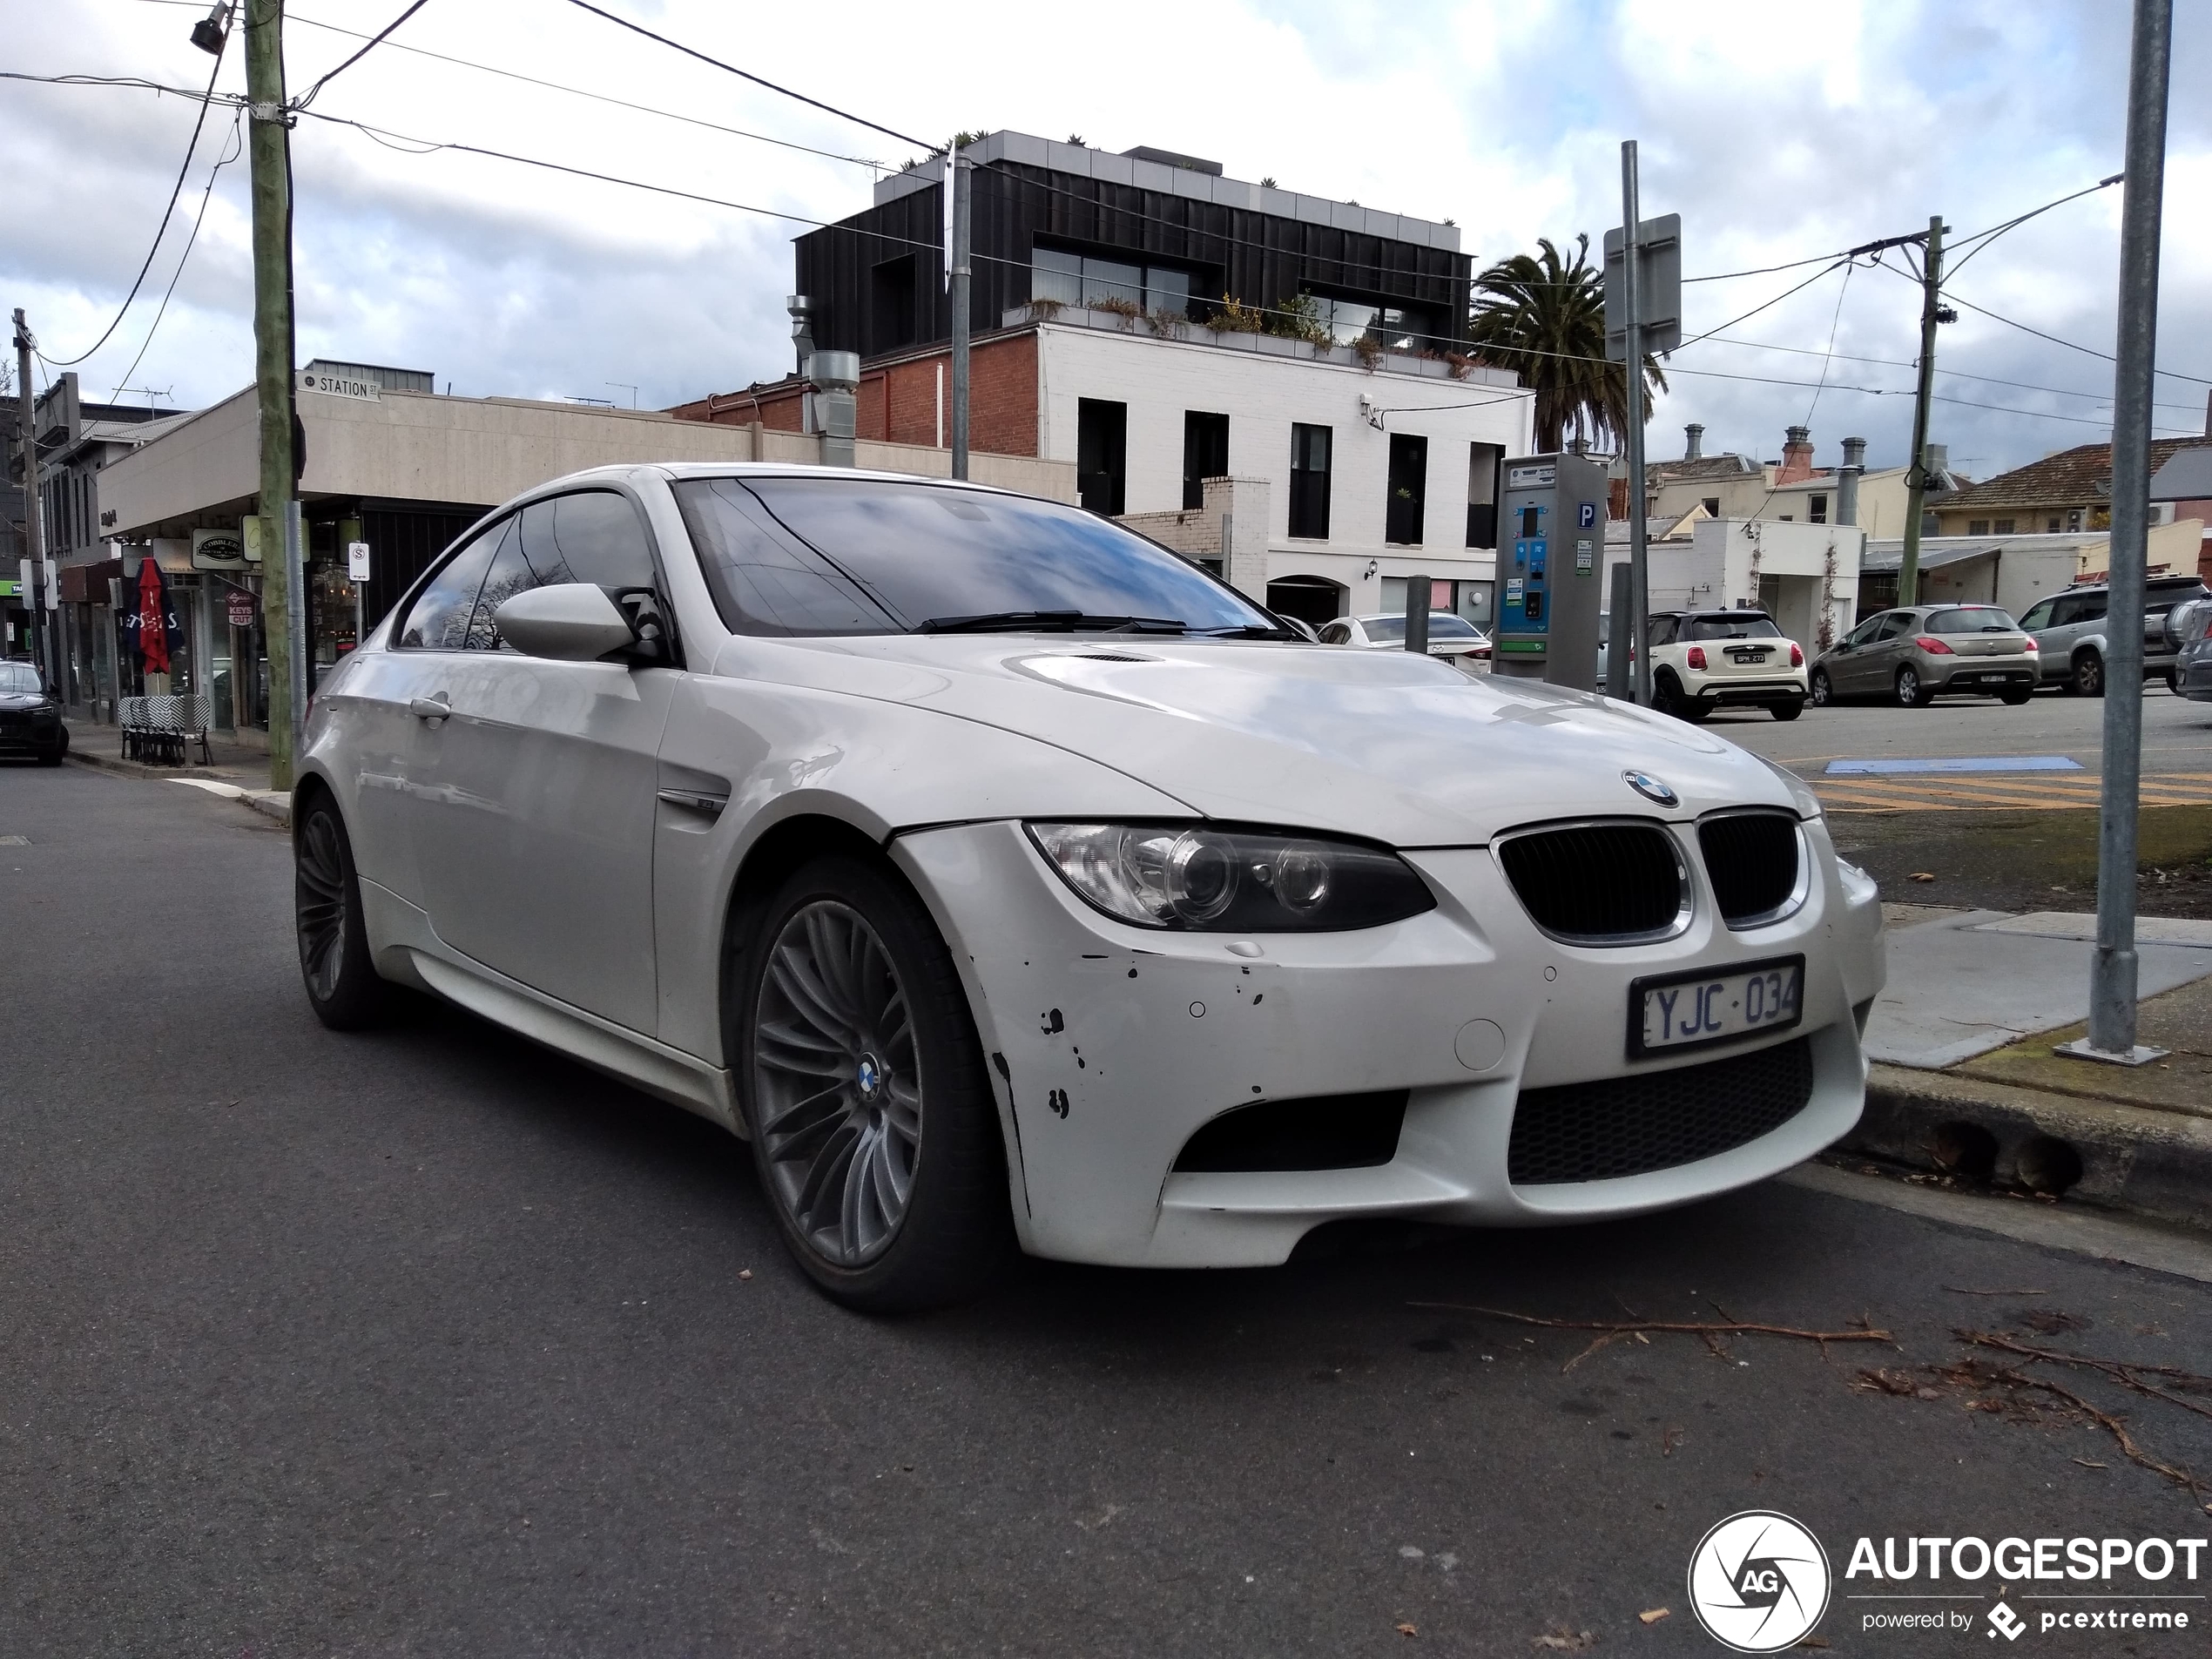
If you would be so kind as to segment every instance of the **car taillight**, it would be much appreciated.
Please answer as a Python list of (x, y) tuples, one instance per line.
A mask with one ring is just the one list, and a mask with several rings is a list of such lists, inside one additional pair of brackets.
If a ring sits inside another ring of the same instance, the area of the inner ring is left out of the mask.
[(1689, 667), (1694, 670), (1703, 671), (1707, 669), (1708, 665), (1707, 655), (1702, 646), (1693, 645), (1689, 648), (1686, 661)]
[(2040, 651), (2040, 644), (2033, 637), (2026, 637), (2024, 642), (2024, 651), (2028, 653), (2036, 653)]
[(1953, 654), (1952, 650), (1947, 644), (1934, 637), (1923, 635), (1917, 637), (1915, 643), (1921, 649), (1932, 654)]
[(1793, 642), (1790, 645), (1791, 666), (1795, 667), (1804, 666), (1804, 655), (1799, 645)]

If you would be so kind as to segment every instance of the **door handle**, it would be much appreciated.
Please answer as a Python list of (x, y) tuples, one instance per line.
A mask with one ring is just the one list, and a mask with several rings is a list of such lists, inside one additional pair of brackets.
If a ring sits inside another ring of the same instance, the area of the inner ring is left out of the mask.
[(408, 706), (410, 713), (424, 721), (439, 721), (449, 717), (452, 711), (448, 698), (445, 693), (440, 693), (432, 698), (411, 698)]

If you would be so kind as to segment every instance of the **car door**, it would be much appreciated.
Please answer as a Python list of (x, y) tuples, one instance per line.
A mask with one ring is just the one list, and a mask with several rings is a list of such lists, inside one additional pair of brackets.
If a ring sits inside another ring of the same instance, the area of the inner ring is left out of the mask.
[(448, 693), (447, 653), (460, 650), (489, 563), (508, 528), (502, 521), (476, 534), (444, 560), (395, 624), (386, 649), (360, 653), (332, 693), (331, 721), (345, 734), (341, 749), (352, 764), (354, 853), (359, 873), (420, 908), (428, 903), (414, 843), (424, 798), (435, 786), (437, 745), (417, 711)]
[(627, 610), (665, 610), (649, 533), (641, 509), (622, 492), (597, 489), (537, 500), (507, 523), (471, 614), (462, 649), (443, 653), (444, 683), (433, 691), (452, 711), (424, 719), (427, 744), (436, 751), (433, 786), (422, 799), (415, 840), (433, 925), (442, 940), (468, 956), (545, 994), (644, 1034), (657, 1027), (652, 876), (657, 752), (678, 671), (669, 640), (664, 663), (550, 661), (521, 655), (498, 637), (496, 606), (531, 587), (582, 580), (603, 587)]
[(1845, 672), (1838, 681), (1839, 687), (1854, 694), (1862, 694), (1886, 684), (1878, 666), (1885, 629), (1892, 629), (1897, 613), (1884, 612), (1863, 624), (1852, 636), (1859, 642), (1845, 660)]
[(1831, 691), (1837, 693), (1847, 693), (1856, 689), (1861, 656), (1879, 628), (1880, 619), (1878, 616), (1858, 624), (1819, 664), (1828, 677)]
[(1885, 692), (1891, 689), (1898, 666), (1912, 649), (1920, 612), (1897, 610), (1885, 614), (1869, 647), (1860, 653), (1860, 676), (1857, 688), (1866, 692)]

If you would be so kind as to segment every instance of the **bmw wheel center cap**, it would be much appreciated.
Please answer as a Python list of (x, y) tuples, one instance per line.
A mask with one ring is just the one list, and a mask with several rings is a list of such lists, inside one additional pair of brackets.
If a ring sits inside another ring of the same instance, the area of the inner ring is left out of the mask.
[(855, 1073), (855, 1081), (859, 1090), (863, 1098), (872, 1099), (879, 1091), (882, 1081), (880, 1066), (873, 1055), (864, 1055), (858, 1062)]
[(1623, 780), (1640, 795), (1660, 806), (1671, 808), (1679, 805), (1679, 797), (1673, 788), (1647, 772), (1631, 768), (1622, 773)]

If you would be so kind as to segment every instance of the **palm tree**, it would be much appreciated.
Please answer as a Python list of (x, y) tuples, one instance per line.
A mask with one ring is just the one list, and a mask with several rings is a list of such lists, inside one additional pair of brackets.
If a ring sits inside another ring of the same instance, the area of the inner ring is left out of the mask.
[[(1579, 235), (1571, 265), (1548, 239), (1540, 239), (1541, 258), (1519, 253), (1487, 266), (1474, 281), (1477, 296), (1469, 323), (1474, 357), (1487, 364), (1517, 374), (1523, 386), (1535, 390), (1534, 419), (1537, 448), (1544, 454), (1561, 450), (1569, 428), (1578, 439), (1620, 438), (1627, 425), (1625, 365), (1606, 361), (1602, 271), (1588, 260), (1588, 236)], [(1655, 359), (1644, 357), (1646, 421), (1651, 414), (1651, 391), (1668, 388)]]

